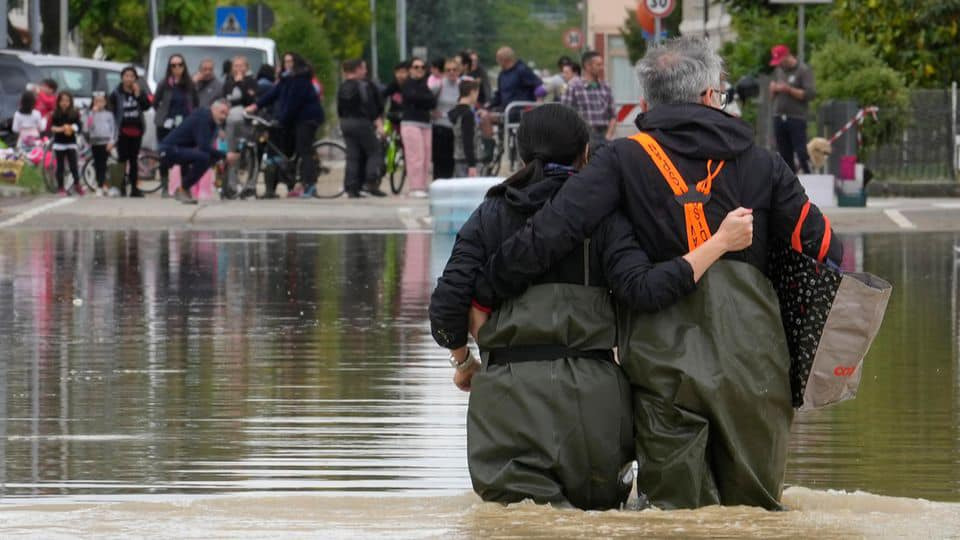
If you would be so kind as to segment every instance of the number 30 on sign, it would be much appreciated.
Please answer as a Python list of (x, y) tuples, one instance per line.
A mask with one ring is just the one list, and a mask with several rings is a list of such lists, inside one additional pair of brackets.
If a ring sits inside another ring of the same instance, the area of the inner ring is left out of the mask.
[(676, 0), (641, 0), (648, 11), (655, 17), (664, 18), (670, 15), (675, 8)]

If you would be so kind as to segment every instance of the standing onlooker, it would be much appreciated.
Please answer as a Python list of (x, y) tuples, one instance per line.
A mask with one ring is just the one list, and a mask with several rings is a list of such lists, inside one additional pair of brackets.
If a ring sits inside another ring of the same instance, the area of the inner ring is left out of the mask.
[(194, 83), (196, 87), (198, 98), (198, 106), (203, 107), (209, 107), (212, 102), (223, 96), (223, 84), (215, 73), (215, 66), (214, 61), (210, 58), (205, 58), (200, 63), (198, 71), (194, 76)]
[(460, 97), (459, 88), (461, 65), (455, 56), (444, 61), (443, 76), (440, 80), (436, 107), (433, 113), (432, 141), (431, 145), (432, 151), (433, 175), (435, 179), (452, 177), (454, 172), (454, 138), (453, 127), (447, 115), (458, 103)]
[[(497, 88), (489, 104), (491, 111), (505, 111), (510, 104), (516, 101), (527, 101), (532, 102), (546, 94), (541, 80), (523, 61), (518, 59), (514, 50), (509, 47), (501, 47), (496, 54), (496, 60), (501, 69), (498, 78)], [(493, 139), (493, 125), (499, 116), (492, 114), (481, 114), (481, 130), (483, 139), (484, 153), (484, 162), (492, 158), (495, 143)], [(518, 109), (514, 109), (508, 121), (518, 123), (522, 112)]]
[(107, 158), (114, 145), (117, 131), (114, 114), (106, 109), (107, 99), (103, 92), (94, 92), (92, 100), (92, 108), (87, 118), (86, 126), (90, 142), (97, 184), (96, 195), (103, 197), (104, 193), (107, 171)]
[[(247, 112), (252, 112), (275, 103), (273, 113), (285, 137), (283, 144), (285, 152), (290, 156), (295, 152), (300, 156), (306, 158), (312, 156), (312, 147), (318, 128), (325, 120), (325, 112), (312, 82), (314, 74), (313, 69), (301, 55), (288, 51), (283, 57), (283, 70), (279, 82), (253, 104), (247, 107)], [(316, 159), (300, 159), (300, 176), (301, 186), (294, 186), (287, 195), (311, 198), (316, 194), (317, 164)], [(267, 196), (271, 197), (276, 186), (267, 185)]]
[(387, 111), (387, 118), (393, 125), (395, 129), (399, 129), (401, 118), (400, 110), (403, 102), (401, 88), (403, 84), (407, 79), (409, 75), (409, 62), (402, 61), (394, 66), (393, 73), (394, 78), (386, 87), (383, 91), (383, 96), (386, 101)]
[(258, 71), (256, 80), (257, 84), (257, 97), (258, 99), (268, 92), (273, 86), (275, 84), (276, 78), (275, 68), (268, 64), (263, 64)]
[(58, 85), (56, 81), (48, 78), (41, 81), (37, 89), (35, 108), (41, 115), (45, 121), (48, 128), (51, 126), (51, 117), (57, 105), (57, 95)]
[(479, 84), (472, 80), (465, 80), (459, 83), (459, 103), (447, 114), (452, 126), (454, 137), (454, 177), (460, 178), (477, 176), (477, 157), (480, 151), (480, 142), (474, 110), (479, 96)]
[(67, 193), (64, 188), (64, 161), (68, 162), (73, 179), (72, 192), (79, 196), (84, 195), (77, 159), (77, 135), (80, 130), (80, 115), (74, 106), (73, 97), (68, 91), (61, 91), (57, 97), (57, 106), (52, 115), (51, 130), (54, 135), (52, 147), (56, 158), (56, 176), (58, 184), (58, 194), (65, 197)]
[(561, 67), (561, 72), (560, 74), (564, 82), (562, 91), (560, 95), (560, 101), (562, 101), (562, 96), (570, 86), (580, 80), (581, 74), (581, 67), (579, 63), (572, 62)]
[(45, 123), (42, 114), (34, 108), (36, 103), (36, 95), (30, 91), (26, 91), (22, 93), (18, 109), (15, 113), (13, 118), (11, 130), (18, 135), (16, 146), (19, 149), (33, 145), (39, 140), (41, 132), (45, 130)]
[(436, 58), (429, 64), (429, 76), (427, 82), (428, 86), (436, 95), (439, 91), (444, 74), (445, 58)]
[(403, 99), (401, 133), (404, 149), (405, 165), (411, 188), (409, 195), (416, 198), (423, 198), (427, 196), (426, 188), (428, 181), (432, 142), (431, 127), (431, 112), (436, 104), (436, 97), (427, 85), (426, 66), (424, 60), (414, 57), (411, 61), (409, 79), (401, 86)]
[[(240, 133), (244, 125), (244, 108), (256, 102), (258, 82), (248, 73), (249, 65), (247, 58), (241, 54), (233, 58), (232, 69), (223, 86), (224, 96), (230, 105), (230, 109), (226, 122), (226, 136), (228, 148), (232, 151), (239, 151), (237, 144)], [(256, 177), (250, 176), (242, 190), (237, 184), (237, 166), (230, 166), (227, 170), (227, 184), (224, 190), (225, 198), (232, 198), (239, 192), (240, 199), (245, 199), (256, 195)]]
[(779, 154), (793, 171), (797, 171), (795, 155), (802, 173), (810, 173), (809, 158), (807, 151), (807, 112), (808, 104), (815, 96), (815, 85), (814, 76), (811, 68), (793, 56), (788, 46), (782, 44), (772, 47), (770, 65), (775, 67), (774, 80), (769, 83), (774, 115), (774, 132)]
[(111, 95), (109, 100), (118, 130), (116, 146), (118, 159), (124, 170), (124, 179), (119, 186), (111, 186), (107, 194), (111, 196), (126, 196), (129, 184), (131, 197), (143, 197), (137, 185), (138, 177), (138, 158), (145, 129), (144, 112), (151, 108), (146, 90), (141, 87), (136, 69), (132, 65), (123, 69), (121, 73), (121, 81)]
[(612, 91), (609, 85), (602, 80), (603, 66), (603, 58), (598, 52), (588, 51), (582, 55), (582, 77), (569, 85), (561, 101), (565, 105), (570, 106), (579, 113), (589, 127), (591, 136), (590, 145), (591, 154), (614, 138), (616, 126), (616, 115)]
[(352, 59), (344, 62), (342, 66), (344, 81), (337, 92), (337, 108), (347, 152), (347, 159), (344, 180), (344, 189), (349, 198), (359, 198), (361, 190), (378, 197), (387, 196), (379, 187), (382, 173), (381, 143), (376, 134), (383, 129), (383, 105), (379, 92), (367, 78), (367, 64), (361, 59)]
[(467, 49), (460, 54), (470, 57), (470, 68), (464, 73), (480, 84), (479, 93), (478, 104), (485, 104), (490, 100), (492, 96), (489, 79), (485, 69), (480, 65), (478, 54), (473, 49)]
[[(155, 121), (157, 128), (157, 140), (161, 141), (199, 106), (197, 91), (190, 76), (183, 56), (179, 54), (173, 54), (169, 59), (164, 79), (158, 84), (154, 102), (156, 110)], [(168, 168), (162, 162), (159, 168), (162, 187), (161, 192), (163, 197), (168, 197)], [(132, 191), (130, 196), (140, 196), (137, 191)]]

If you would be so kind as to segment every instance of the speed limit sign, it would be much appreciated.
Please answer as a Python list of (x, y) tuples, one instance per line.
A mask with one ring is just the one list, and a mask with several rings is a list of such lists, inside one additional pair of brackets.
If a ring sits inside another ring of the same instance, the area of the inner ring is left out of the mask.
[(641, 0), (646, 8), (654, 17), (663, 18), (667, 17), (675, 10), (676, 0)]

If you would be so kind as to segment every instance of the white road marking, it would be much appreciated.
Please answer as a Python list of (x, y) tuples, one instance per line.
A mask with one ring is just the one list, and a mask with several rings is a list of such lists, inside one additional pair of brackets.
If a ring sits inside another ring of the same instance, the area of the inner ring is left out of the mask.
[(72, 203), (77, 200), (74, 198), (63, 198), (26, 211), (0, 223), (0, 228), (11, 227), (22, 223), (42, 213), (57, 207)]
[(916, 225), (914, 224), (908, 219), (897, 209), (885, 209), (883, 211), (886, 216), (898, 226), (903, 229), (916, 229)]
[(946, 209), (960, 209), (960, 203), (952, 202), (950, 203), (934, 203), (933, 206), (937, 208)]

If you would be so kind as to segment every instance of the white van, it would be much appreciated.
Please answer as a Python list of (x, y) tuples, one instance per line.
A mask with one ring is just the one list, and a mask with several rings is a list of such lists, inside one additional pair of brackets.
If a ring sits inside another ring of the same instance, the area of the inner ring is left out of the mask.
[[(235, 56), (242, 55), (247, 58), (253, 77), (263, 64), (277, 65), (276, 43), (270, 38), (253, 38), (210, 36), (167, 36), (155, 37), (151, 43), (146, 78), (151, 94), (155, 93), (158, 84), (164, 76), (169, 59), (173, 54), (179, 54), (184, 58), (190, 75), (194, 76), (202, 59), (211, 58), (214, 62), (215, 75), (222, 78), (222, 65), (227, 60), (232, 60)], [(156, 148), (157, 143), (154, 122), (155, 111), (152, 109), (145, 114), (146, 128), (143, 141), (144, 148)]]
[(165, 74), (170, 55), (178, 54), (184, 57), (191, 77), (198, 70), (200, 62), (207, 57), (213, 59), (217, 76), (222, 77), (221, 67), (226, 60), (232, 60), (235, 56), (242, 55), (248, 59), (251, 75), (255, 76), (262, 64), (277, 65), (276, 43), (270, 38), (253, 38), (210, 36), (158, 36), (152, 40), (148, 61), (147, 80), (151, 93), (155, 92), (158, 84)]

